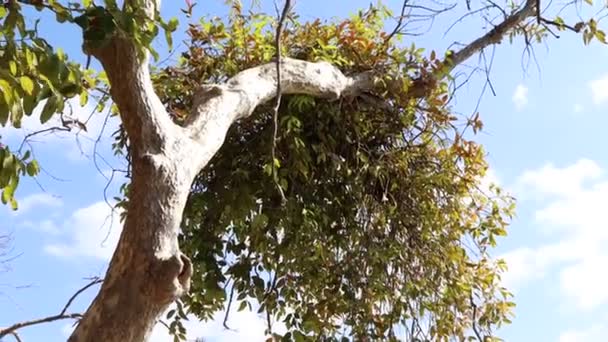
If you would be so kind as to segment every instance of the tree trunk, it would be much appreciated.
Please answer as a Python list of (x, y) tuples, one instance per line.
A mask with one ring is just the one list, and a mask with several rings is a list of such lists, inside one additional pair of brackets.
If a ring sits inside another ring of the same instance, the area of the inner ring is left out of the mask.
[(129, 191), (129, 201), (127, 214), (122, 234), (100, 292), (70, 338), (69, 342), (102, 341), (145, 341), (161, 313), (178, 297), (188, 290), (192, 270), (190, 260), (179, 251), (177, 236), (180, 221), (192, 179), (192, 173), (186, 168), (181, 169), (168, 158), (140, 156), (133, 159), (133, 179)]

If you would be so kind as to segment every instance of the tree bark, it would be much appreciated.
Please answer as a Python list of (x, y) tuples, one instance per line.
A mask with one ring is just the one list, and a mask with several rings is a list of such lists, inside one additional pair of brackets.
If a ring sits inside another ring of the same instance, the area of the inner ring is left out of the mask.
[[(256, 107), (277, 95), (277, 77), (273, 63), (243, 71), (222, 85), (204, 85), (196, 94), (189, 120), (184, 127), (174, 125), (153, 88), (149, 73), (148, 58), (138, 59), (134, 42), (123, 36), (118, 35), (102, 48), (90, 51), (101, 63), (109, 78), (112, 98), (118, 107), (124, 127), (131, 142), (132, 164), (132, 180), (129, 190), (126, 218), (119, 242), (111, 261), (100, 291), (70, 337), (69, 342), (141, 342), (147, 339), (160, 314), (176, 299), (188, 291), (192, 272), (190, 260), (180, 252), (177, 239), (182, 215), (191, 184), (196, 175), (220, 148), (232, 123), (251, 114)], [(313, 63), (286, 58), (281, 61), (281, 93), (286, 94), (304, 94), (335, 99), (345, 96), (352, 96), (372, 88), (375, 82), (373, 74), (365, 73), (349, 77), (342, 74), (339, 69), (325, 62)], [(452, 56), (451, 68), (490, 44), (497, 44), (502, 36), (526, 18), (533, 15), (534, 0), (528, 0), (524, 8), (506, 19), (504, 23)], [(125, 2), (145, 6), (150, 17), (161, 4), (157, 0), (128, 0)], [(423, 96), (432, 88), (411, 89), (412, 96)]]

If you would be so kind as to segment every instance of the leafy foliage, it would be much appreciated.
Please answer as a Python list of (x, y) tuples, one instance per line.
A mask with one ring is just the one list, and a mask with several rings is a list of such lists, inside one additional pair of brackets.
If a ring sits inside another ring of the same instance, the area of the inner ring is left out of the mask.
[[(20, 128), (23, 115), (31, 116), (36, 106), (41, 105), (40, 122), (45, 123), (56, 113), (63, 113), (65, 101), (85, 91), (82, 80), (91, 79), (87, 74), (82, 72), (80, 66), (69, 61), (61, 49), (54, 49), (37, 31), (37, 21), (33, 27), (27, 27), (20, 3), (10, 2), (0, 8), (0, 71), (0, 124), (4, 126), (10, 123), (13, 127)], [(21, 148), (13, 154), (8, 146), (3, 146), (0, 155), (0, 189), (2, 189), (2, 203), (10, 203), (15, 210), (17, 206), (14, 196), (19, 180), (19, 175), (35, 176), (39, 170), (36, 160), (29, 161), (32, 152), (26, 151), (23, 155)]]
[[(280, 321), (288, 328), (283, 340), (336, 340), (341, 336), (351, 336), (358, 340), (395, 340), (404, 335), (410, 340), (471, 339), (475, 331), (491, 337), (492, 329), (508, 321), (513, 306), (508, 291), (500, 286), (500, 273), (506, 266), (500, 261), (493, 261), (489, 254), (498, 237), (503, 235), (514, 203), (497, 188), (484, 192), (478, 187), (487, 169), (482, 147), (464, 136), (462, 126), (477, 132), (482, 126), (478, 116), (463, 120), (450, 113), (448, 84), (442, 81), (423, 99), (408, 98), (408, 90), (415, 78), (440, 70), (443, 64), (433, 51), (428, 59), (413, 45), (404, 49), (393, 43), (382, 29), (387, 9), (373, 8), (340, 22), (295, 23), (284, 36), (284, 55), (314, 61), (327, 61), (339, 66), (346, 74), (369, 70), (384, 76), (384, 84), (371, 94), (335, 101), (299, 96), (285, 96), (280, 112), (280, 126), (275, 161), (271, 160), (272, 132), (272, 111), (269, 105), (258, 108), (253, 117), (233, 125), (223, 146), (194, 183), (183, 221), (182, 249), (193, 258), (196, 273), (190, 295), (185, 300), (188, 310), (207, 320), (223, 306), (228, 288), (231, 305), (240, 310), (257, 308), (271, 319)], [(178, 122), (187, 116), (191, 96), (200, 82), (219, 83), (241, 70), (270, 61), (274, 55), (272, 17), (245, 13), (235, 4), (228, 24), (218, 19), (204, 19), (189, 28), (191, 43), (180, 66), (168, 68), (156, 75), (157, 90)], [(282, 206), (275, 179), (284, 191), (288, 202)]]
[[(159, 17), (152, 21), (147, 19), (138, 6), (121, 9), (114, 0), (105, 0), (105, 6), (96, 6), (90, 1), (85, 1), (81, 4), (72, 2), (65, 4), (55, 1), (2, 1), (0, 10), (0, 126), (10, 125), (20, 129), (23, 116), (33, 115), (35, 107), (39, 110), (39, 121), (46, 124), (55, 114), (62, 114), (66, 111), (65, 101), (80, 95), (80, 105), (85, 106), (88, 102), (90, 93), (103, 88), (107, 88), (107, 80), (103, 72), (96, 73), (70, 60), (61, 48), (53, 48), (38, 31), (38, 20), (29, 28), (26, 23), (26, 8), (31, 5), (38, 11), (48, 10), (55, 14), (58, 23), (76, 23), (83, 29), (84, 51), (105, 45), (109, 38), (118, 31), (134, 38), (142, 52), (146, 49), (151, 50), (153, 57), (158, 55), (149, 45), (158, 34), (160, 26), (165, 32), (165, 37), (170, 47), (172, 40), (171, 35), (176, 30), (178, 22), (175, 18), (166, 22)], [(15, 210), (17, 205), (14, 195), (21, 174), (35, 176), (38, 172), (37, 164), (24, 164), (31, 155), (31, 150), (24, 154), (21, 147), (12, 153), (8, 146), (3, 146), (4, 152), (0, 156), (0, 187), (3, 191), (2, 203), (10, 203)], [(105, 94), (98, 104), (99, 111), (103, 110), (108, 98)], [(102, 93), (107, 94), (107, 89), (102, 89)]]

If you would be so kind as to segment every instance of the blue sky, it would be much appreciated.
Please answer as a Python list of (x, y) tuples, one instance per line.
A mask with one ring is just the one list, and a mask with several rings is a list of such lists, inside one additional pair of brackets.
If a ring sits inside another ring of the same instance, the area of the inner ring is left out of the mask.
[[(491, 166), (490, 178), (504, 187), (518, 198), (517, 216), (510, 228), (510, 236), (502, 241), (495, 255), (504, 256), (511, 267), (504, 280), (516, 294), (516, 319), (500, 333), (508, 341), (600, 342), (608, 335), (608, 275), (604, 267), (608, 262), (608, 182), (608, 156), (605, 152), (608, 140), (608, 47), (594, 43), (584, 48), (581, 37), (564, 33), (561, 39), (550, 39), (548, 44), (535, 46), (538, 68), (533, 64), (522, 70), (523, 41), (519, 40), (496, 48), (491, 77), (496, 96), (486, 91), (479, 108), (485, 123), (484, 131), (477, 137), (484, 143)], [(103, 195), (110, 166), (101, 163), (102, 172), (97, 171), (91, 159), (93, 141), (103, 126), (104, 113), (92, 116), (88, 133), (43, 136), (35, 139), (34, 152), (45, 170), (39, 178), (40, 186), (31, 180), (24, 180), (17, 194), (21, 208), (17, 213), (0, 206), (0, 232), (12, 232), (15, 258), (10, 273), (0, 273), (0, 326), (57, 313), (76, 289), (86, 283), (85, 277), (102, 275), (120, 228), (111, 216)], [(243, 312), (232, 316), (231, 325), (238, 333), (224, 331), (219, 322), (189, 324), (193, 336), (203, 336), (213, 341), (261, 340), (265, 324), (256, 314)], [(442, 51), (453, 41), (467, 41), (481, 33), (479, 21), (463, 22), (444, 38), (443, 33), (456, 16), (447, 15), (437, 20), (429, 34), (415, 40), (420, 45)], [(304, 20), (318, 17), (343, 16), (368, 5), (369, 1), (337, 1), (299, 0), (296, 9)], [(63, 47), (71, 56), (81, 60), (79, 32), (71, 27), (43, 21), (42, 27), (51, 41)], [(69, 322), (64, 321), (23, 329), (20, 333), (24, 341), (64, 341), (70, 330)], [(474, 111), (486, 76), (479, 74), (456, 94), (455, 110), (465, 114)], [(227, 11), (220, 0), (200, 1), (195, 14), (222, 14)], [(114, 167), (119, 167), (122, 161), (111, 157), (107, 133), (98, 152)], [(0, 128), (0, 135), (15, 145), (25, 132)], [(73, 311), (83, 311), (96, 291), (92, 290), (78, 299)], [(178, 14), (178, 6), (165, 1), (162, 13), (169, 17)], [(153, 341), (164, 341), (168, 338), (162, 329), (156, 329)], [(38, 128), (35, 118), (24, 125), (29, 131)], [(88, 107), (77, 114), (85, 119), (91, 113)], [(115, 194), (120, 182), (113, 182), (109, 194)], [(117, 122), (110, 120), (105, 133), (111, 132)], [(466, 63), (472, 66), (479, 65), (476, 57)], [(399, 0), (385, 1), (397, 9)]]

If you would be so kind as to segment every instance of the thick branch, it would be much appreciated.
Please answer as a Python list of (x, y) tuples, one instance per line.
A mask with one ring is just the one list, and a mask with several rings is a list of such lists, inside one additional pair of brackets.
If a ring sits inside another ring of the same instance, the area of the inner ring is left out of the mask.
[[(203, 85), (195, 95), (192, 112), (186, 126), (191, 138), (203, 146), (200, 152), (204, 154), (197, 167), (202, 168), (221, 146), (228, 128), (236, 120), (249, 116), (257, 106), (271, 100), (277, 95), (277, 82), (276, 63), (269, 63), (240, 72), (223, 85)], [(352, 77), (346, 76), (336, 67), (326, 62), (309, 62), (288, 58), (282, 58), (280, 62), (281, 88), (282, 94), (304, 94), (333, 99), (357, 94), (362, 90), (371, 89), (374, 84), (374, 76), (370, 73), (362, 73)]]
[[(111, 39), (100, 48), (91, 48), (88, 52), (100, 61), (107, 75), (111, 85), (110, 92), (113, 100), (118, 107), (124, 127), (135, 150), (144, 153), (159, 153), (164, 148), (174, 135), (172, 131), (176, 129), (158, 96), (154, 91), (149, 69), (149, 51), (143, 47), (138, 47), (136, 42), (124, 33), (118, 31)], [(150, 20), (154, 19), (160, 8), (161, 0), (126, 0), (124, 3), (125, 11), (128, 7), (137, 13), (141, 13)]]
[[(257, 106), (270, 100), (277, 95), (277, 76), (275, 63), (269, 63), (240, 72), (223, 85), (205, 85), (195, 94), (191, 118), (187, 125), (196, 134), (200, 133), (200, 129), (214, 120), (217, 113), (222, 113), (231, 121), (249, 116)], [(371, 73), (358, 74), (352, 77), (345, 76), (338, 68), (326, 62), (309, 62), (288, 58), (281, 58), (281, 94), (304, 94), (333, 99), (356, 94), (373, 86), (373, 77)]]
[[(224, 133), (235, 120), (249, 116), (257, 106), (270, 100), (277, 95), (277, 88), (284, 94), (304, 94), (335, 99), (343, 96), (356, 95), (373, 87), (375, 83), (373, 76), (370, 72), (352, 76), (346, 76), (336, 67), (324, 62), (315, 63), (285, 58), (281, 63), (281, 87), (277, 87), (277, 79), (274, 62), (242, 71), (223, 85), (205, 85), (196, 93), (190, 120), (187, 125), (192, 138), (200, 140), (204, 139), (206, 144), (211, 143), (219, 147), (224, 140)], [(478, 52), (491, 45), (500, 43), (503, 37), (526, 19), (535, 15), (536, 0), (527, 0), (525, 5), (491, 30), (458, 51), (451, 54), (444, 62), (443, 74), (415, 80), (413, 87), (408, 91), (411, 97), (422, 98), (430, 92), (438, 80), (446, 76), (456, 67)], [(212, 148), (214, 154), (216, 149)]]
[(101, 62), (110, 82), (112, 99), (118, 106), (123, 124), (135, 149), (145, 146), (147, 150), (151, 149), (155, 152), (159, 152), (170, 138), (175, 127), (171, 120), (162, 103), (154, 91), (149, 71), (148, 52), (144, 52), (145, 56), (141, 56), (134, 42), (126, 37), (116, 35), (104, 47), (97, 49), (92, 49), (91, 53)]

